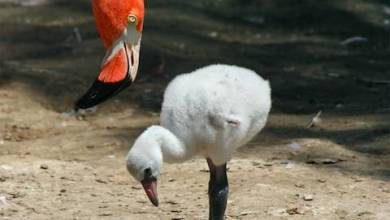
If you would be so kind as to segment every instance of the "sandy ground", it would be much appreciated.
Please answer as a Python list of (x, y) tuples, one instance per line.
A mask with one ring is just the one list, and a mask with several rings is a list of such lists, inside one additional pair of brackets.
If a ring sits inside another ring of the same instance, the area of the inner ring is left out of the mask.
[[(313, 4), (309, 1), (302, 1), (300, 6), (283, 5), (283, 1), (260, 1), (243, 6), (228, 0), (226, 4), (203, 1), (188, 4), (173, 0), (150, 3), (144, 36), (144, 43), (140, 75), (136, 84), (109, 102), (81, 115), (74, 115), (71, 110), (73, 101), (83, 93), (94, 78), (104, 52), (95, 32), (88, 1), (78, 1), (33, 7), (26, 7), (1, 3), (0, 11), (0, 219), (208, 219), (207, 187), (208, 181), (207, 165), (203, 159), (197, 158), (182, 164), (164, 165), (162, 178), (159, 184), (160, 207), (156, 208), (149, 203), (140, 185), (129, 176), (125, 168), (124, 157), (134, 140), (147, 126), (157, 123), (162, 91), (169, 80), (178, 73), (191, 71), (197, 67), (214, 62), (233, 63), (253, 68), (272, 82), (274, 106), (267, 127), (250, 143), (238, 151), (229, 165), (230, 194), (227, 213), (227, 219), (390, 219), (390, 86), (390, 50), (389, 33), (384, 23), (389, 16), (385, 13), (385, 2), (350, 1)], [(339, 42), (357, 35), (365, 37), (370, 41), (343, 45)], [(311, 128), (305, 128), (319, 110), (322, 110), (321, 122)], [(164, 67), (161, 74), (153, 68), (159, 64)], [(77, 38), (78, 33), (83, 37), (81, 43)], [(222, 12), (215, 9), (219, 7), (226, 9)], [(247, 16), (242, 17), (237, 11), (243, 12)]]

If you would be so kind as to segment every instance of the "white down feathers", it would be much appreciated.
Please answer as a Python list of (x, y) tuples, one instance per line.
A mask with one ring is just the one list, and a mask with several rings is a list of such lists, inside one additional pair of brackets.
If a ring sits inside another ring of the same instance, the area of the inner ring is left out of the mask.
[[(188, 74), (178, 75), (168, 86), (165, 92), (160, 120), (161, 126), (169, 130), (185, 145), (188, 159), (196, 154), (200, 154), (211, 159), (216, 166), (227, 162), (235, 149), (245, 144), (257, 134), (265, 125), (271, 106), (271, 92), (269, 83), (262, 78), (253, 71), (245, 68), (227, 65), (210, 65)], [(169, 159), (174, 161), (174, 157)]]

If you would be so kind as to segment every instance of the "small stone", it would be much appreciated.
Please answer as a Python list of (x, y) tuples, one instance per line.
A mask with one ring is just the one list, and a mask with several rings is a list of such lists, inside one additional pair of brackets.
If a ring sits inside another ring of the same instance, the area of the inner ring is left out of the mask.
[(8, 133), (6, 134), (5, 135), (3, 138), (5, 141), (11, 141), (12, 139), (12, 134)]
[(339, 159), (327, 158), (312, 158), (314, 159), (310, 159), (306, 161), (306, 163), (311, 164), (325, 164), (323, 165), (335, 164), (344, 160)]
[(256, 167), (261, 166), (261, 163), (256, 161), (252, 161), (251, 163), (253, 167), (254, 165)]
[(42, 169), (47, 170), (49, 168), (47, 164), (41, 164), (40, 167)]
[(290, 208), (285, 211), (290, 215), (293, 215), (304, 214), (303, 211), (296, 207), (292, 208)]
[(84, 115), (77, 115), (76, 118), (76, 120), (81, 121), (85, 121), (86, 120), (86, 116)]
[(107, 184), (107, 181), (100, 179), (96, 179), (96, 182), (104, 184)]
[(103, 213), (98, 216), (104, 216), (102, 217), (107, 216), (112, 216), (113, 214), (109, 212), (105, 213)]
[(131, 188), (135, 190), (141, 190), (143, 188), (136, 186), (132, 186)]
[(66, 191), (66, 189), (61, 189), (60, 191), (61, 193), (65, 193)]
[(390, 193), (390, 189), (384, 188), (380, 190), (385, 193)]
[(344, 219), (348, 216), (348, 212), (345, 210), (341, 209), (337, 209), (336, 208), (335, 213), (340, 219)]
[(318, 179), (317, 181), (321, 183), (324, 183), (328, 181), (325, 179)]
[(305, 185), (301, 183), (298, 183), (294, 184), (295, 187), (300, 188), (304, 188), (305, 186)]
[(15, 192), (13, 193), (9, 193), (12, 197), (13, 199), (25, 197), (25, 194), (21, 192)]
[(218, 35), (218, 32), (214, 31), (212, 32), (210, 32), (209, 35), (211, 38), (214, 38), (218, 37), (219, 33)]
[(285, 167), (286, 169), (290, 169), (294, 168), (296, 164), (294, 163), (296, 162), (291, 161), (287, 163)]
[(240, 212), (239, 216), (245, 216), (255, 214), (258, 212), (250, 211), (243, 211), (241, 212)]
[(301, 145), (300, 144), (296, 142), (291, 142), (293, 143), (289, 144), (289, 146), (292, 150), (297, 151), (301, 149)]
[(374, 213), (367, 211), (361, 211), (363, 212), (359, 212), (358, 215), (358, 216), (371, 215)]
[(305, 195), (303, 197), (304, 202), (305, 201), (313, 201), (314, 199), (313, 195), (309, 194)]
[(268, 209), (268, 213), (273, 216), (278, 217), (288, 216), (290, 214), (288, 214), (286, 209), (284, 208), (271, 207)]
[(173, 205), (177, 205), (178, 203), (172, 200), (169, 200), (165, 203)]
[(322, 159), (321, 162), (323, 164), (334, 164), (339, 162), (343, 160), (338, 159), (326, 158), (324, 159)]
[(88, 149), (94, 149), (96, 147), (93, 145), (89, 145), (85, 147)]
[(357, 178), (359, 177), (351, 177), (352, 180), (353, 178), (354, 182), (361, 182), (364, 180)]
[(0, 182), (5, 182), (6, 181), (6, 177), (0, 177)]

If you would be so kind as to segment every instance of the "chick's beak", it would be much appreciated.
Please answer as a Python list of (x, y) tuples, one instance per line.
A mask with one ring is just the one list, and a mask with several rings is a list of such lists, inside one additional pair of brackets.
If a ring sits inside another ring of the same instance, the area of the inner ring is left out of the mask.
[(157, 192), (157, 180), (155, 179), (144, 179), (141, 183), (144, 189), (147, 196), (153, 205), (157, 207), (159, 204)]

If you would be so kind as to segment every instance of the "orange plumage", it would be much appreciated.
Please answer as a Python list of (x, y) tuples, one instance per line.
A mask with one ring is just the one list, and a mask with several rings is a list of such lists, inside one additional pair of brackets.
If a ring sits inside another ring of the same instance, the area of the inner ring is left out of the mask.
[(103, 66), (101, 71), (98, 77), (98, 80), (104, 82), (108, 82), (113, 83), (118, 82), (124, 79), (126, 76), (128, 65), (126, 61), (127, 57), (126, 58), (126, 53), (124, 49), (121, 49), (114, 57)]
[(95, 18), (97, 28), (101, 38), (106, 48), (110, 48), (115, 41), (122, 35), (124, 30), (128, 24), (127, 18), (129, 14), (135, 14), (138, 18), (137, 30), (140, 32), (143, 30), (144, 12), (144, 0), (93, 0), (93, 11)]

